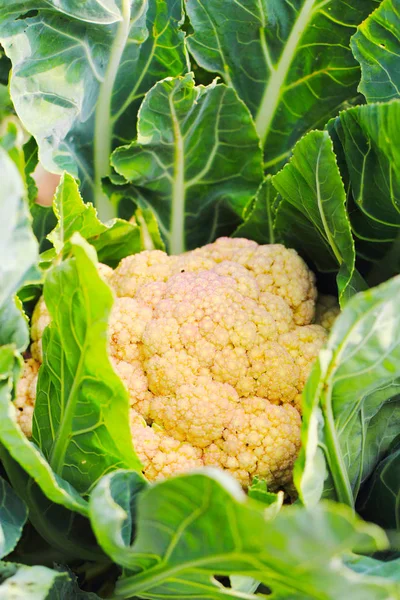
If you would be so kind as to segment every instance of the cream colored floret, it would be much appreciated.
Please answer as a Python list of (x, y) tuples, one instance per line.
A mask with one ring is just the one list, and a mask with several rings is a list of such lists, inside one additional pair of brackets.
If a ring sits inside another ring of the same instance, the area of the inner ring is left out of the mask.
[[(245, 239), (220, 238), (216, 242), (180, 256), (169, 257), (161, 251), (148, 251), (123, 259), (115, 271), (100, 264), (99, 271), (115, 292), (116, 297), (109, 323), (109, 353), (111, 361), (127, 388), (131, 403), (130, 422), (133, 441), (147, 477), (152, 480), (204, 465), (218, 466), (230, 472), (246, 487), (255, 475), (265, 478), (270, 486), (277, 487), (290, 483), (292, 468), (300, 446), (301, 394), (311, 367), (327, 336), (325, 329), (314, 322), (317, 295), (314, 276), (297, 253), (278, 244), (262, 246)], [(41, 359), (41, 338), (49, 318), (44, 302), (40, 300), (35, 310), (32, 325), (32, 351), (34, 358), (26, 362), (25, 373), (18, 386), (16, 404), (19, 411), (19, 421), (25, 432), (30, 436), (36, 375)], [(329, 302), (326, 311), (319, 309), (318, 319), (321, 324), (329, 324), (335, 307)]]
[(336, 319), (340, 312), (340, 308), (335, 297), (328, 295), (319, 295), (318, 300), (316, 305), (316, 309), (315, 322), (323, 327), (328, 331), (331, 329)]

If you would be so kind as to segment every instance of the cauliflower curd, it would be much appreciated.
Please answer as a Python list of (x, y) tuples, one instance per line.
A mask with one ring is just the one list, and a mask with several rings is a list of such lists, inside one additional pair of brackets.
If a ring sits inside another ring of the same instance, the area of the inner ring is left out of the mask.
[[(123, 259), (115, 271), (101, 264), (99, 271), (115, 292), (116, 297), (109, 325), (109, 354), (113, 365), (128, 389), (130, 397), (130, 423), (135, 449), (143, 464), (145, 475), (151, 480), (205, 465), (222, 467), (247, 487), (256, 475), (266, 480), (272, 489), (288, 484), (300, 445), (301, 409), (301, 394), (312, 365), (327, 336), (326, 329), (315, 322), (317, 295), (314, 276), (296, 252), (281, 245), (261, 245), (245, 239), (220, 238), (214, 243), (179, 256), (170, 256), (160, 251), (147, 251)], [(32, 358), (26, 361), (24, 376), (19, 382), (16, 401), (19, 422), (26, 435), (30, 436), (37, 375), (41, 360), (41, 337), (50, 319), (42, 299), (35, 309), (32, 325)], [(331, 325), (336, 310), (331, 301), (324, 300), (318, 310), (318, 322)]]

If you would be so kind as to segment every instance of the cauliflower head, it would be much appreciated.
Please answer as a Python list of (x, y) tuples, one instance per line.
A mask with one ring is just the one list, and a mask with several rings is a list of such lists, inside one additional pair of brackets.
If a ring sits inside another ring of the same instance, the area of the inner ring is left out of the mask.
[[(160, 251), (145, 251), (123, 259), (115, 271), (99, 264), (99, 271), (115, 292), (115, 300), (109, 324), (109, 355), (115, 369), (125, 384), (130, 396), (130, 425), (135, 448), (143, 464), (145, 475), (152, 481), (178, 472), (206, 465), (219, 467), (229, 472), (246, 487), (256, 475), (266, 480), (273, 490), (291, 481), (292, 468), (300, 447), (301, 394), (312, 365), (327, 337), (327, 329), (315, 322), (317, 294), (314, 275), (295, 251), (278, 244), (264, 246), (245, 239), (220, 238), (216, 242), (179, 256), (170, 256)], [(26, 434), (30, 436), (37, 374), (41, 359), (41, 337), (50, 319), (42, 299), (36, 307), (32, 321), (32, 358), (26, 361), (25, 372), (18, 385), (16, 403), (19, 422)], [(329, 326), (336, 313), (334, 303), (324, 301), (318, 314), (320, 323)]]

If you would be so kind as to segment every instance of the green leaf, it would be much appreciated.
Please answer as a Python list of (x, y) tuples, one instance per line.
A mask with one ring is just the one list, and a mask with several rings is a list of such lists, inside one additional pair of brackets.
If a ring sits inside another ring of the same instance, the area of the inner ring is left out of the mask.
[[(48, 485), (43, 485), (43, 477), (40, 481), (40, 487), (33, 478), (40, 474), (37, 468), (31, 470), (32, 476), (4, 451), (0, 451), (0, 456), (12, 483), (13, 487), (24, 500), (29, 508), (29, 520), (43, 539), (46, 540), (53, 552), (58, 552), (61, 556), (55, 560), (65, 563), (78, 560), (99, 561), (103, 562), (107, 559), (97, 543), (91, 528), (89, 520), (85, 515), (88, 510), (88, 506), (69, 485), (56, 477), (56, 484), (67, 492), (69, 491), (77, 506), (73, 504), (70, 497), (66, 499), (56, 495), (54, 489)], [(39, 561), (40, 549), (36, 547), (33, 564)], [(48, 567), (52, 565), (55, 559), (51, 559), (48, 563)], [(22, 556), (21, 562), (26, 562), (26, 557)], [(31, 444), (32, 448), (37, 452), (36, 448)], [(20, 560), (17, 555), (16, 560)]]
[(70, 240), (72, 256), (49, 271), (46, 277), (44, 288), (44, 298), (52, 320), (43, 337), (43, 364), (39, 374), (33, 422), (33, 437), (56, 474), (70, 482), (83, 495), (105, 474), (118, 468), (141, 469), (133, 448), (128, 419), (129, 403), (128, 392), (112, 367), (107, 353), (107, 322), (113, 303), (113, 294), (98, 272), (89, 252), (91, 247), (76, 233)]
[[(41, 489), (50, 501), (64, 506), (83, 515), (87, 515), (87, 504), (68, 483), (57, 477), (41, 454), (22, 432), (16, 421), (15, 409), (12, 403), (13, 380), (16, 374), (16, 365), (19, 365), (19, 360), (13, 349), (9, 346), (1, 346), (0, 351), (0, 455), (15, 490), (19, 490), (16, 480), (19, 475), (12, 465), (11, 457)], [(21, 493), (21, 497), (27, 499), (25, 494)]]
[[(44, 0), (0, 0), (0, 40), (13, 64), (10, 88), (15, 108), (25, 127), (38, 140), (40, 161), (48, 171), (60, 173), (64, 170), (81, 179), (84, 198), (94, 199), (104, 221), (116, 215), (114, 209), (102, 192), (101, 179), (109, 174), (109, 158), (111, 149), (134, 138), (136, 115), (143, 95), (161, 78), (186, 72), (187, 62), (182, 33), (179, 28), (182, 17), (182, 0), (117, 0), (79, 2), (72, 0), (50, 3)], [(32, 8), (37, 12), (28, 18), (19, 18)]]
[(368, 102), (383, 102), (400, 97), (400, 77), (398, 65), (400, 46), (400, 0), (383, 0), (379, 7), (359, 26), (357, 32), (350, 41), (354, 56), (361, 65), (362, 76), (359, 91), (364, 94)]
[(26, 505), (4, 479), (0, 477), (0, 558), (7, 556), (15, 547), (21, 536), (23, 528), (26, 522), (28, 515)]
[(340, 299), (342, 304), (356, 291), (362, 288), (362, 281), (355, 269), (355, 249), (348, 216), (346, 210), (346, 194), (333, 149), (333, 143), (327, 131), (312, 131), (295, 145), (292, 159), (272, 180), (274, 186), (284, 199), (277, 207), (275, 227), (288, 246), (293, 247), (312, 261), (320, 271), (334, 271), (338, 273), (337, 278)]
[(400, 317), (397, 306), (400, 289), (400, 278), (397, 277), (378, 287), (362, 293), (351, 299), (335, 323), (326, 347), (321, 353), (307, 383), (303, 396), (303, 418), (302, 449), (294, 471), (296, 486), (305, 505), (315, 505), (321, 496), (332, 497), (351, 506), (355, 504), (360, 488), (381, 458), (382, 450), (379, 443), (370, 444), (375, 432), (386, 438), (382, 445), (387, 447), (399, 431), (400, 415), (398, 408), (392, 412), (393, 421), (388, 427), (386, 406), (398, 404), (396, 396), (400, 382)]
[(38, 189), (35, 181), (32, 175), (36, 168), (38, 163), (38, 147), (36, 142), (34, 138), (30, 137), (23, 147), (25, 167), (24, 166), (25, 175), (27, 186), (28, 194), (28, 198), (32, 209), (32, 206), (36, 198), (38, 193)]
[(54, 600), (58, 597), (53, 595), (54, 585), (68, 578), (67, 573), (55, 571), (43, 566), (31, 566), (19, 565), (11, 563), (0, 563), (0, 600)]
[(240, 221), (245, 208), (256, 192), (263, 179), (259, 141), (249, 112), (231, 88), (213, 82), (209, 87), (195, 86), (192, 73), (184, 77), (167, 79), (158, 83), (146, 96), (139, 114), (137, 141), (126, 147), (119, 148), (112, 154), (112, 164), (118, 173), (137, 186), (156, 216), (170, 252), (176, 254), (211, 241), (223, 233), (231, 233)]
[(37, 243), (30, 226), (30, 216), (25, 201), (25, 192), (23, 183), (17, 168), (5, 151), (0, 146), (0, 171), (2, 175), (2, 183), (0, 193), (0, 308), (4, 305), (23, 283), (29, 272), (36, 262), (38, 257)]
[(330, 125), (337, 140), (336, 151), (347, 172), (352, 200), (349, 209), (352, 226), (358, 238), (363, 239), (363, 245), (357, 244), (355, 249), (369, 259), (381, 260), (376, 269), (376, 282), (382, 281), (399, 272), (400, 262), (400, 248), (396, 241), (399, 235), (400, 221), (400, 151), (395, 141), (400, 134), (399, 122), (400, 116), (400, 101), (394, 100), (386, 104), (371, 104), (350, 109), (340, 114)]
[(362, 491), (358, 508), (359, 512), (366, 518), (375, 522), (386, 529), (400, 529), (400, 438), (391, 450), (389, 455), (378, 465), (371, 478), (366, 484)]
[(0, 309), (0, 346), (10, 344), (14, 344), (17, 350), (21, 352), (27, 348), (30, 340), (28, 323), (22, 311), (22, 304), (18, 297), (14, 299), (9, 299)]
[(136, 503), (139, 495), (147, 486), (146, 481), (139, 473), (121, 470), (107, 475), (99, 482), (90, 495), (89, 504), (91, 523), (97, 539), (109, 557), (118, 564), (124, 564), (131, 553), (131, 545), (134, 538), (134, 530), (136, 518)]
[(271, 244), (275, 243), (274, 221), (274, 205), (278, 195), (272, 184), (271, 176), (268, 176), (260, 187), (255, 198), (247, 208), (244, 217), (244, 223), (241, 224), (234, 233), (232, 237), (241, 237), (253, 240), (260, 244)]
[(72, 571), (64, 568), (56, 568), (56, 570), (61, 576), (57, 578), (51, 592), (51, 597), (47, 600), (101, 600), (97, 594), (80, 590), (75, 576)]
[[(243, 598), (243, 592), (222, 586), (213, 576), (241, 575), (258, 579), (274, 592), (274, 597), (307, 600), (324, 600), (350, 597), (354, 600), (369, 600), (388, 599), (399, 591), (395, 583), (378, 579), (358, 578), (342, 564), (341, 555), (353, 549), (369, 551), (386, 546), (385, 535), (377, 527), (364, 524), (347, 508), (323, 503), (310, 512), (299, 506), (285, 507), (273, 521), (266, 520), (263, 505), (247, 498), (236, 481), (220, 471), (208, 469), (201, 472), (172, 478), (150, 486), (135, 497), (135, 478), (131, 489), (122, 484), (126, 475), (117, 473), (107, 476), (94, 491), (91, 500), (91, 517), (100, 543), (105, 549), (116, 546), (114, 557), (128, 570), (117, 585), (115, 598), (159, 598), (169, 596), (176, 598)], [(132, 497), (136, 519), (136, 535), (132, 546), (126, 546), (131, 532), (131, 511)], [(246, 599), (260, 598), (249, 591)]]
[(359, 68), (349, 48), (350, 39), (358, 24), (377, 6), (377, 0), (354, 0), (350, 3), (345, 0), (248, 0), (241, 2), (225, 0), (221, 11), (221, 0), (187, 0), (186, 7), (194, 32), (187, 40), (189, 49), (201, 67), (221, 74), (226, 83), (233, 86), (252, 112), (264, 148), (267, 169), (274, 170), (290, 155), (292, 147), (304, 133), (323, 124), (356, 94), (359, 77)]
[(137, 225), (121, 219), (114, 219), (105, 224), (98, 219), (97, 212), (92, 204), (85, 204), (80, 194), (78, 184), (71, 175), (64, 173), (56, 192), (54, 202), (54, 209), (58, 224), (48, 237), (53, 244), (58, 254), (71, 238), (75, 232), (79, 232), (81, 236), (89, 242), (96, 250), (100, 261), (115, 267), (123, 257), (142, 251), (141, 232)]
[(47, 238), (47, 237), (53, 230), (56, 226), (57, 220), (52, 206), (44, 206), (34, 203), (30, 206), (30, 209), (33, 221), (32, 224), (33, 231), (39, 243), (39, 249), (41, 253), (45, 252), (51, 248), (51, 244)]
[(248, 496), (264, 504), (266, 508), (264, 514), (270, 519), (274, 519), (282, 507), (284, 498), (284, 492), (282, 491), (275, 493), (268, 492), (267, 482), (256, 477), (253, 480), (251, 485), (248, 490)]
[(372, 221), (371, 225), (377, 228), (379, 224), (391, 227), (393, 232), (393, 238), (398, 234), (396, 227), (400, 227), (400, 211), (398, 207), (400, 202), (400, 149), (395, 142), (400, 134), (400, 101), (395, 100), (386, 104), (374, 104), (356, 107), (342, 113), (334, 122), (335, 129), (340, 140), (349, 175), (354, 200), (356, 204)]
[(386, 579), (395, 581), (400, 583), (400, 558), (385, 562), (370, 557), (353, 555), (346, 559), (346, 565), (358, 573), (374, 577), (381, 577)]

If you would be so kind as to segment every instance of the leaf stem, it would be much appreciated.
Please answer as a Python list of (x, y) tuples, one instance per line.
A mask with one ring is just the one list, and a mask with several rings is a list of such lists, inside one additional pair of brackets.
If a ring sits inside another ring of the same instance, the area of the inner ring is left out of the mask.
[[(309, 22), (314, 8), (315, 0), (306, 0), (302, 8), (299, 13), (280, 58), (277, 68), (271, 72), (270, 78), (265, 90), (255, 119), (256, 129), (261, 139), (263, 146), (265, 143), (281, 97), (283, 85), (286, 79), (291, 65), (296, 53), (301, 38)], [(263, 46), (263, 40), (261, 36), (261, 42)], [(265, 54), (265, 43), (263, 47)], [(271, 67), (270, 61), (268, 66)]]
[(102, 189), (102, 178), (107, 176), (110, 172), (110, 156), (112, 149), (112, 125), (111, 108), (113, 91), (119, 67), (129, 34), (131, 13), (131, 0), (122, 0), (122, 11), (121, 20), (118, 26), (104, 80), (101, 85), (95, 113), (94, 148), (94, 188), (95, 202), (101, 220), (107, 221), (116, 216), (115, 208)]
[[(342, 453), (339, 447), (332, 408), (332, 397), (326, 398), (326, 391), (322, 393), (321, 403), (323, 410), (324, 424), (326, 441), (326, 445), (328, 449), (327, 457), (339, 502), (343, 503), (354, 509), (354, 498), (349, 479), (348, 480), (347, 469), (343, 459)], [(331, 389), (328, 394), (331, 396)]]
[(184, 159), (184, 142), (176, 113), (172, 94), (169, 99), (169, 103), (171, 112), (175, 142), (174, 171), (172, 189), (171, 235), (170, 242), (170, 253), (174, 255), (183, 253), (185, 249), (185, 187), (184, 170), (185, 166)]

